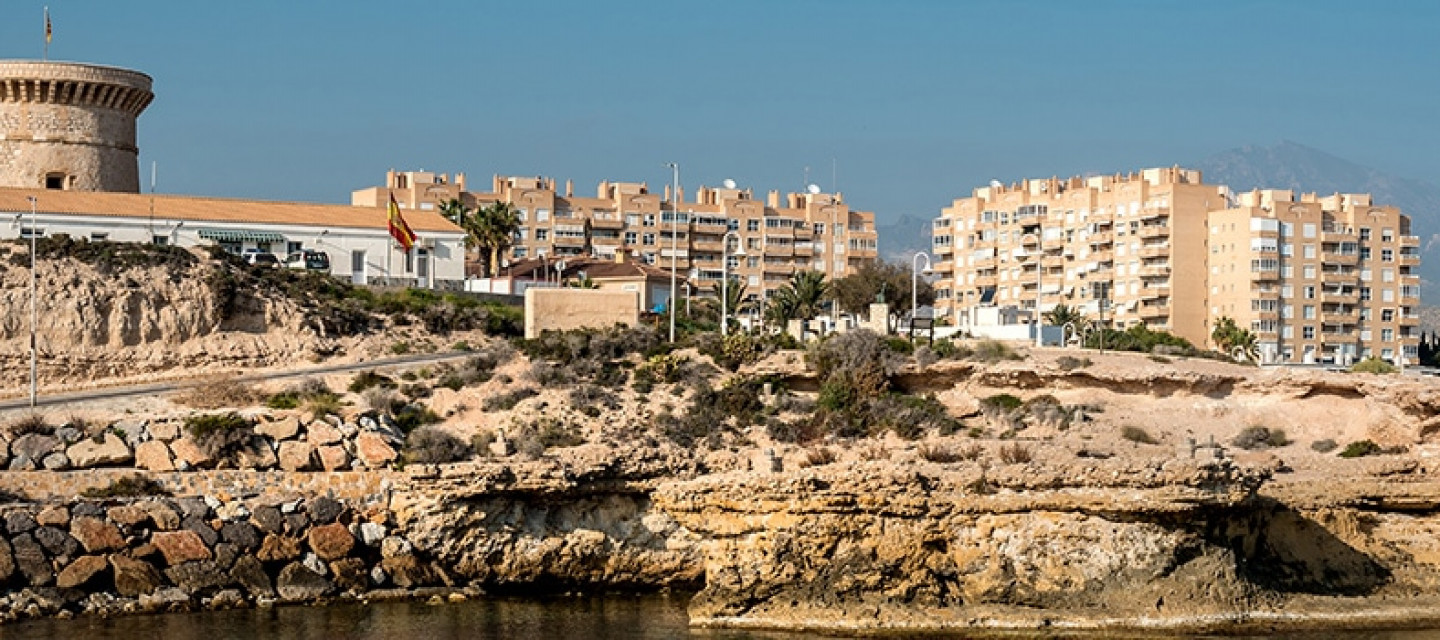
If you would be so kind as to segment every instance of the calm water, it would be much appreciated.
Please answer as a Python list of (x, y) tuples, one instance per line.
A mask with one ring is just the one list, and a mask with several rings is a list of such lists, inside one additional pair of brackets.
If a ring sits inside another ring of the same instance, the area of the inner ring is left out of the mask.
[[(644, 596), (607, 596), (572, 598), (486, 599), (436, 606), (413, 602), (394, 602), (365, 605), (349, 604), (325, 607), (282, 607), (271, 609), (123, 617), (109, 620), (89, 619), (36, 621), (0, 627), (0, 639), (150, 640), (248, 640), (252, 639), (341, 640), (446, 640), (479, 639), (642, 640), (680, 638), (703, 640), (806, 640), (831, 637), (814, 634), (696, 630), (687, 629), (684, 597)], [(1303, 633), (1270, 636), (1292, 640), (1440, 640), (1440, 630)], [(888, 637), (909, 640), (955, 640), (963, 635), (908, 635)], [(1156, 636), (1173, 640), (1177, 636)], [(1034, 638), (1055, 636), (1036, 634)]]

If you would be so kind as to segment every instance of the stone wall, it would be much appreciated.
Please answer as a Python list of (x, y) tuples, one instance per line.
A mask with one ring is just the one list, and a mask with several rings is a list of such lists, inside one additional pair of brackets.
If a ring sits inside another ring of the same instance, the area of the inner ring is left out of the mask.
[(552, 330), (558, 331), (582, 328), (605, 328), (620, 324), (634, 326), (639, 323), (640, 306), (639, 293), (615, 290), (562, 288), (558, 289), (546, 289), (530, 288), (525, 291), (525, 338), (537, 338), (543, 331)]
[(63, 188), (77, 190), (139, 192), (136, 134), (136, 119), (153, 98), (150, 77), (134, 71), (85, 64), (40, 62), (0, 62), (0, 187), (44, 188), (47, 174), (64, 174), (66, 182)]

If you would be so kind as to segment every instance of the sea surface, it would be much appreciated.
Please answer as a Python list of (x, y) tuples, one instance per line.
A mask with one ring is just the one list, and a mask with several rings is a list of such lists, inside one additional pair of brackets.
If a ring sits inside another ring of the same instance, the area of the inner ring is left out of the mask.
[[(249, 640), (253, 639), (338, 640), (460, 640), (464, 639), (525, 640), (653, 640), (675, 638), (706, 640), (806, 640), (837, 637), (822, 634), (688, 629), (685, 611), (686, 596), (647, 595), (537, 598), (488, 598), (438, 605), (415, 602), (395, 602), (166, 614), (105, 619), (41, 620), (0, 626), (0, 639), (153, 640)], [(1440, 630), (1388, 630), (1374, 631), (1299, 632), (1266, 636), (1229, 636), (1229, 640), (1264, 637), (1291, 640), (1440, 640)], [(1199, 638), (1203, 636), (1066, 634), (1036, 634), (1005, 635), (1015, 639), (1068, 637), (1079, 638)], [(951, 640), (968, 637), (964, 634), (897, 634), (883, 637), (898, 640)]]

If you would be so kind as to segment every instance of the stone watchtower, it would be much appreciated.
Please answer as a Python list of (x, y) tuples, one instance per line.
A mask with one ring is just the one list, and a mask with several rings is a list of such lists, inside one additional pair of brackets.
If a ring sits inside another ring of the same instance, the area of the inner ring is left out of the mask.
[(119, 192), (139, 192), (139, 182), (136, 119), (154, 98), (151, 77), (142, 73), (124, 69), (79, 63), (0, 60), (0, 187), (16, 187)]

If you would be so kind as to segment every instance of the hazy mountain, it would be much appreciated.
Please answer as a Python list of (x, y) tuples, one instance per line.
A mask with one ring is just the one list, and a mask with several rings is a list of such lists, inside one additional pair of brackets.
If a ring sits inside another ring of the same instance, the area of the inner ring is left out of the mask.
[[(903, 214), (889, 224), (877, 225), (879, 254), (882, 259), (907, 264), (913, 260), (916, 252), (930, 250), (931, 244), (930, 233), (932, 217), (925, 217)], [(935, 216), (940, 215), (937, 209)]]
[(1248, 146), (1219, 153), (1192, 166), (1203, 171), (1205, 182), (1228, 185), (1233, 191), (1245, 191), (1255, 188), (1291, 189), (1299, 193), (1313, 192), (1322, 195), (1340, 193), (1371, 193), (1376, 204), (1397, 206), (1412, 219), (1412, 234), (1422, 237), (1422, 260), (1418, 272), (1422, 280), (1422, 300), (1432, 303), (1440, 298), (1440, 186), (1430, 182), (1390, 175), (1293, 142), (1284, 141), (1271, 147)]

